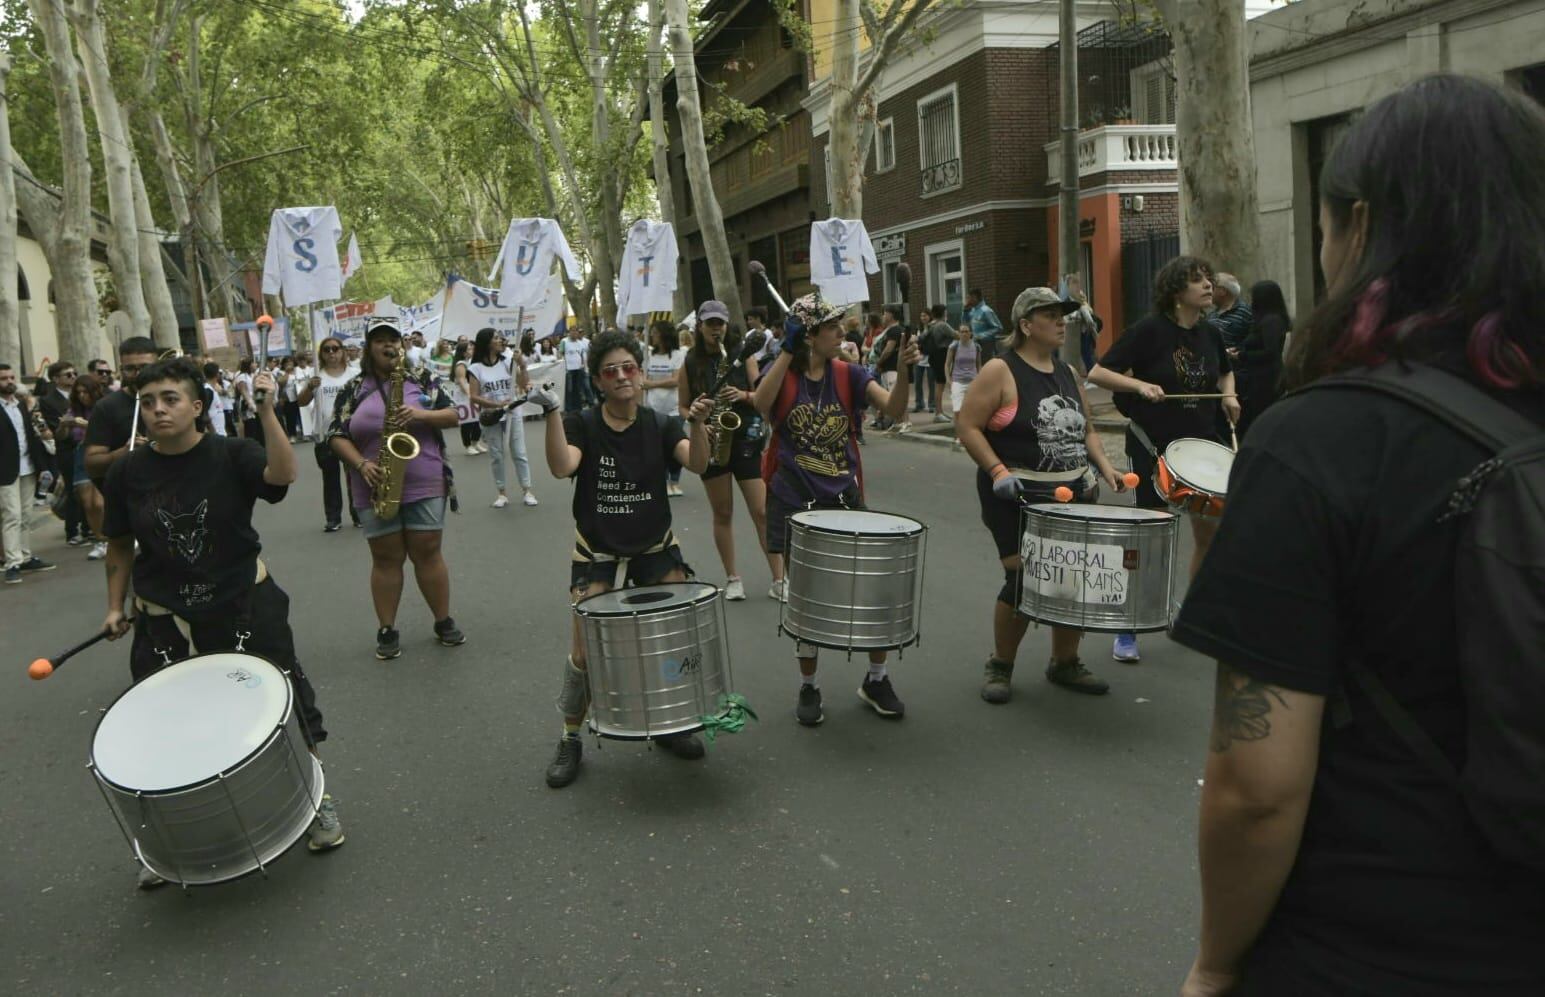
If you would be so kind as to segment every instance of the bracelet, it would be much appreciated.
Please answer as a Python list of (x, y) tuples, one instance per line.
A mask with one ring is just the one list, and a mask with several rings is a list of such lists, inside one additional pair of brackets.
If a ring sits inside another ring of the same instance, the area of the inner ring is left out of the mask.
[(361, 473), (364, 466), (368, 463), (368, 459), (364, 459), (362, 458), (358, 464), (354, 466), (355, 473)]
[[(1010, 474), (1010, 473), (1004, 464), (1000, 462), (989, 468), (987, 472), (991, 478), (995, 481), (1001, 477)], [(1001, 475), (997, 472), (1002, 471)]]

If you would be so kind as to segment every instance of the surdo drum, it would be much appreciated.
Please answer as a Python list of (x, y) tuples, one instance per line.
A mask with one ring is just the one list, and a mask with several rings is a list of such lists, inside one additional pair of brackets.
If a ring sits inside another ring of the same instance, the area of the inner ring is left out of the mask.
[(1174, 509), (1206, 517), (1219, 517), (1223, 514), (1231, 469), (1235, 455), (1229, 448), (1212, 441), (1193, 438), (1181, 438), (1168, 445), (1157, 463), (1154, 479), (1154, 486), (1159, 495)]
[(101, 718), (92, 741), (89, 767), (139, 862), (164, 879), (187, 886), (220, 883), (262, 870), (301, 838), (317, 813), (325, 789), (321, 764), (310, 751), (287, 674), (263, 658), (242, 652), (200, 654), (157, 671), (122, 693)]
[(694, 581), (619, 589), (582, 599), (575, 607), (586, 646), (591, 728), (599, 736), (636, 741), (702, 730), (704, 717), (720, 713), (723, 696), (731, 691), (730, 659), (720, 590), (711, 585)]
[(1168, 628), (1178, 519), (1168, 512), (1117, 506), (1052, 504), (1028, 504), (1022, 513), (1021, 572), (1019, 611), (1037, 622), (1092, 631), (1136, 633)]
[(899, 649), (919, 640), (926, 526), (903, 516), (861, 510), (815, 509), (794, 513), (789, 519), (787, 599), (782, 608), (780, 631), (815, 646), (847, 651)]

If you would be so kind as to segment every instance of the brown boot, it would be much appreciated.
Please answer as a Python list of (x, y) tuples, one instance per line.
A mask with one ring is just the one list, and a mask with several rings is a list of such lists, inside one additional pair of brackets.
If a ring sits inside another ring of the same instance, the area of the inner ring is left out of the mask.
[(1109, 685), (1095, 676), (1075, 657), (1069, 661), (1059, 662), (1053, 659), (1049, 664), (1046, 671), (1046, 678), (1051, 682), (1075, 692), (1092, 695), (1103, 695), (1109, 692)]
[(988, 703), (997, 704), (1007, 703), (1011, 697), (1010, 682), (1014, 666), (1013, 662), (1006, 662), (990, 657), (985, 667), (984, 682), (981, 691), (981, 698)]

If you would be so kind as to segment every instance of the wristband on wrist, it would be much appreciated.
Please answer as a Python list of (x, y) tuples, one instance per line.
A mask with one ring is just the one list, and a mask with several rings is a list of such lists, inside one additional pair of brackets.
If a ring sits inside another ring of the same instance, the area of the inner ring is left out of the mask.
[(989, 476), (995, 481), (1011, 473), (1004, 464), (1000, 462), (992, 466), (988, 471)]

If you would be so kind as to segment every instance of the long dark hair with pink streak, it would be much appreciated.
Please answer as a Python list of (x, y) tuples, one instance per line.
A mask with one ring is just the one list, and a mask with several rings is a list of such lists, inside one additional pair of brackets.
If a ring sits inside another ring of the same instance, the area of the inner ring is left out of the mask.
[(1332, 224), (1340, 229), (1352, 223), (1354, 202), (1364, 202), (1368, 216), (1366, 240), (1355, 270), (1310, 317), (1287, 358), (1287, 381), (1293, 387), (1339, 370), (1397, 359), (1430, 362), (1468, 373), (1480, 384), (1503, 390), (1534, 388), (1545, 382), (1545, 174), (1545, 110), (1525, 96), (1474, 78), (1442, 74), (1421, 79), (1373, 105), (1342, 138), (1323, 167), (1320, 189)]

